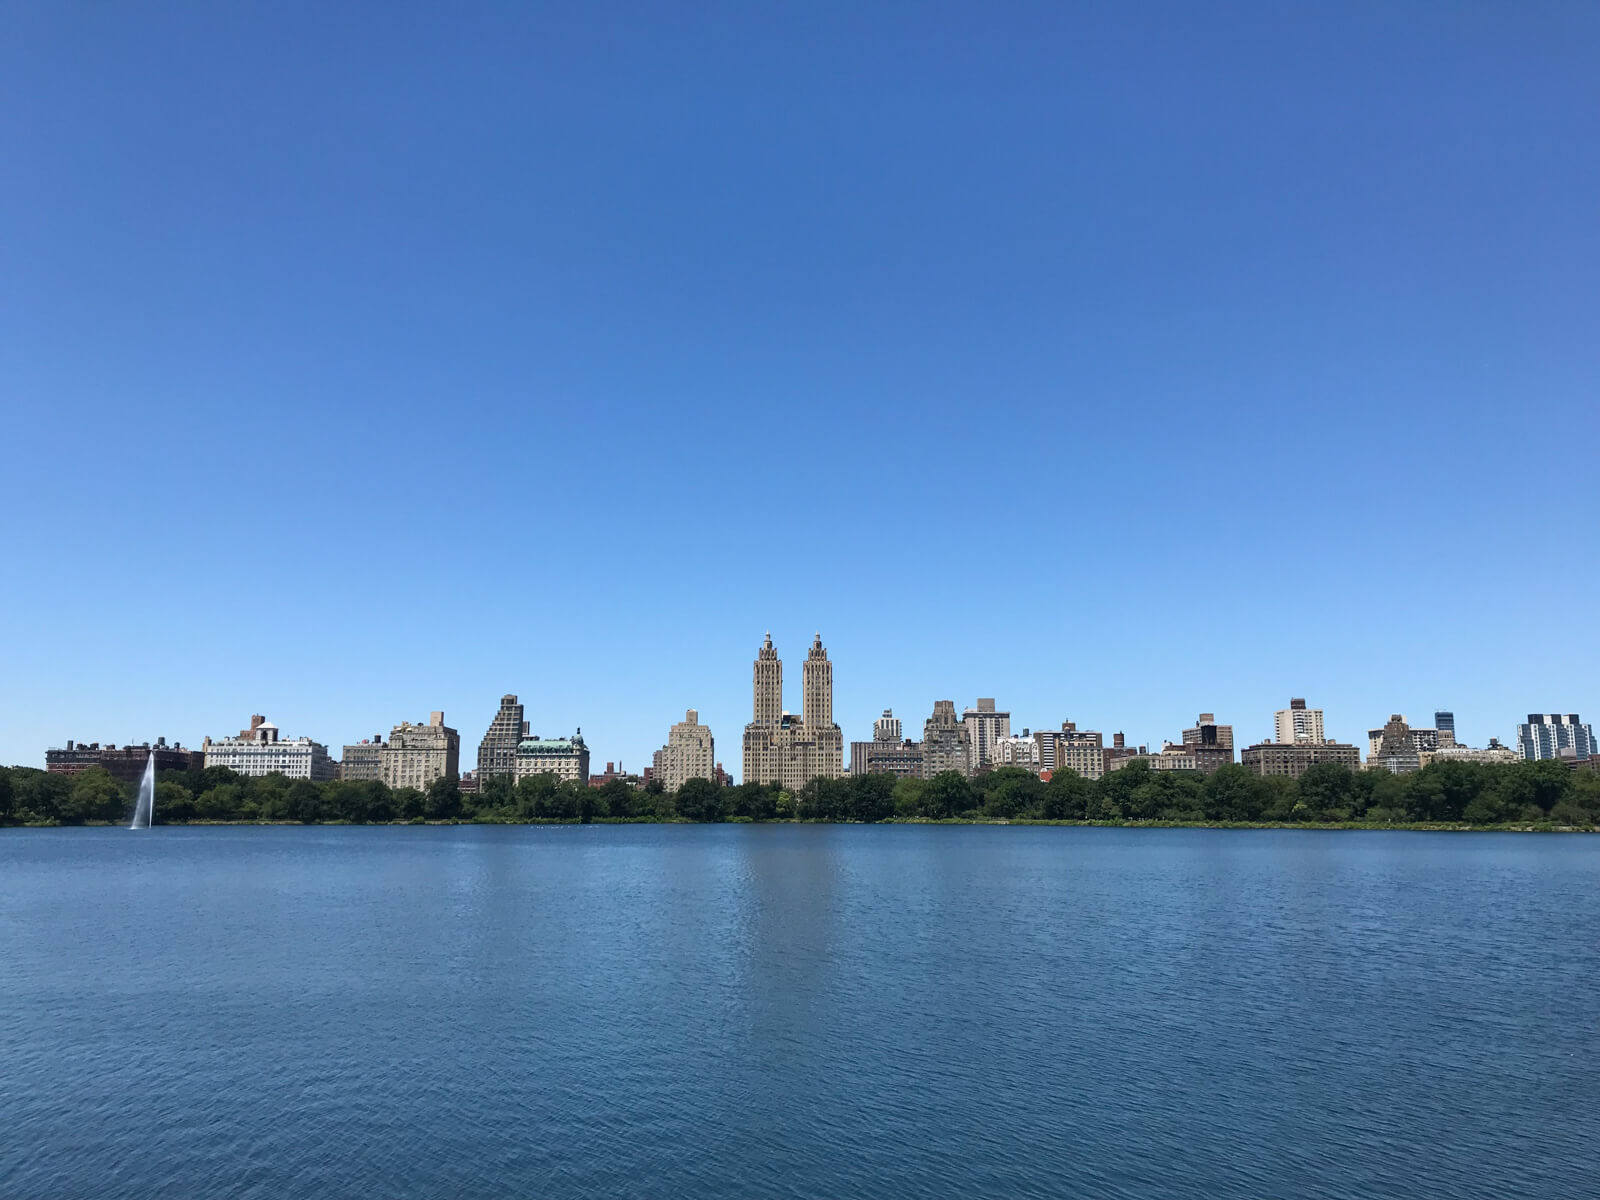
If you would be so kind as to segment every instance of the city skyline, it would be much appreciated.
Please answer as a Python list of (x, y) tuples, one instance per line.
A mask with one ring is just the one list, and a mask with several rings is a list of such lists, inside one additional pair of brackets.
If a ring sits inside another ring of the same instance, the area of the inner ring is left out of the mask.
[[(28, 761), (61, 736), (203, 738), (255, 711), (338, 744), (441, 708), (476, 738), (497, 695), (521, 694), (536, 733), (583, 732), (605, 757), (642, 765), (688, 706), (727, 740), (743, 726), (750, 637), (771, 626), (795, 654), (819, 627), (839, 663), (835, 718), (853, 741), (885, 706), (920, 720), (932, 699), (994, 697), (1023, 725), (1077, 719), (1153, 742), (1214, 710), (1250, 742), (1284, 697), (1313, 695), (1350, 742), (1396, 713), (1454, 708), (1475, 745), (1532, 711), (1596, 709), (1590, 613), (1600, 568), (1582, 549), (1600, 421), (1595, 272), (1600, 10), (1572, 6), (1128, 7), (826, 5), (812, 15), (742, 5), (690, 11), (505, 6), (461, 14), (288, 4), (194, 15), (178, 7), (23, 5), (0, 47), (0, 136), (12, 186), (0, 190), (0, 406), (12, 455), (0, 484), (10, 587), (0, 589), (0, 761)], [(1570, 614), (1577, 631), (1551, 653), (1527, 636)]]
[[(948, 705), (969, 737), (978, 737), (979, 729), (1004, 730), (1023, 737), (1026, 729), (1036, 734), (1049, 733), (1068, 721), (1079, 729), (1101, 734), (1109, 751), (1114, 735), (1124, 738), (1130, 755), (1135, 747), (1148, 746), (1153, 754), (1166, 742), (1180, 744), (1199, 731), (1191, 728), (1193, 718), (1186, 718), (1172, 730), (1129, 730), (1098, 718), (1092, 705), (1082, 705), (1058, 719), (1035, 720), (1027, 712), (1016, 718), (992, 697), (976, 697), (971, 704), (942, 695), (927, 703), (924, 711), (936, 716), (939, 705)], [(1215, 708), (1202, 711), (1201, 720), (1219, 721), (1224, 728), (1232, 726), (1245, 732), (1235, 735), (1230, 729), (1226, 739), (1241, 752), (1255, 743), (1279, 743), (1296, 728), (1315, 732), (1329, 743), (1352, 745), (1360, 751), (1357, 761), (1364, 761), (1378, 731), (1373, 725), (1346, 734), (1341, 717), (1325, 722), (1325, 705), (1319, 702), (1310, 704), (1301, 696), (1294, 696), (1274, 707), (1259, 736), (1252, 729), (1253, 716), (1227, 713), (1214, 717)], [(785, 689), (781, 669), (781, 655), (769, 629), (756, 658), (755, 713), (758, 724), (771, 724), (774, 716), (802, 715), (788, 707), (789, 692)], [(824, 650), (820, 631), (814, 637), (803, 663), (807, 682), (802, 684), (799, 696), (803, 710), (808, 700), (830, 719), (834, 720), (834, 659)], [(907, 739), (917, 740), (924, 718), (888, 704), (866, 719), (861, 737), (855, 737), (856, 730), (842, 722), (835, 722), (843, 755), (837, 771), (841, 774), (854, 772), (852, 748), (875, 736), (890, 718), (905, 728)], [(565, 738), (571, 735), (557, 733), (558, 724), (543, 733), (523, 714), (536, 709), (520, 701), (518, 692), (501, 694), (497, 708), (483, 724), (485, 745), (501, 729), (512, 736), (512, 743), (522, 738)], [(1488, 745), (1492, 740), (1515, 748), (1523, 716), (1534, 717), (1534, 713), (1518, 714), (1507, 732), (1487, 733), (1474, 741), (1472, 731), (1482, 723), (1477, 714), (1461, 714), (1446, 706), (1399, 710), (1424, 715), (1409, 722), (1413, 728), (1422, 728), (1434, 717), (1447, 718), (1453, 730), (1461, 729), (1460, 745)], [(597, 766), (602, 760), (639, 775), (656, 760), (667, 734), (663, 733), (649, 751), (631, 760), (607, 744), (585, 754), (585, 764), (591, 752)], [(283, 736), (317, 741), (338, 760), (341, 751), (371, 741), (370, 750), (376, 755), (381, 735), (343, 739), (325, 738), (297, 727)], [(125, 746), (162, 737), (173, 746), (183, 743), (202, 750), (211, 736), (208, 732), (192, 740), (163, 733), (121, 741), (106, 737), (95, 738), (102, 743)], [(728, 752), (725, 766), (737, 781), (745, 781), (745, 762)], [(810, 685), (811, 667), (826, 669), (825, 683)], [(462, 775), (477, 765), (469, 753), (460, 757)], [(62, 747), (68, 739), (56, 736), (38, 750)], [(651, 732), (633, 731), (632, 740), (651, 742)], [(442, 725), (442, 710), (432, 710), (431, 724)], [(711, 734), (717, 727), (708, 719), (698, 724)], [(1583, 706), (1565, 705), (1561, 712), (1584, 712)], [(733, 745), (732, 730), (724, 735), (724, 748)], [(278, 724), (267, 721), (266, 725), (276, 739)], [(735, 726), (748, 732), (755, 727), (747, 721)], [(975, 745), (970, 752), (975, 760), (981, 757), (981, 748)], [(699, 722), (699, 709), (690, 709), (690, 719)], [(710, 761), (721, 764), (724, 754), (719, 752)], [(403, 721), (393, 726), (396, 733), (408, 725)], [(264, 720), (260, 715), (252, 718), (252, 728)], [(463, 742), (472, 745), (470, 726)], [(1387, 719), (1397, 719), (1400, 713), (1391, 711)], [(11, 765), (32, 765), (25, 759)], [(770, 659), (764, 676), (762, 664)], [(1285, 724), (1292, 714), (1297, 720)]]

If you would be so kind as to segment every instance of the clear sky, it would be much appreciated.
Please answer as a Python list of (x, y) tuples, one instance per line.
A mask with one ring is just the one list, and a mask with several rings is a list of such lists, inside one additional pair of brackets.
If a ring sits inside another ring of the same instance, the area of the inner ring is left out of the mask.
[(0, 761), (41, 765), (48, 744), (228, 735), (255, 713), (334, 746), (444, 708), (469, 764), (502, 692), (519, 692), (537, 733), (584, 731), (596, 758), (641, 767), (689, 705), (714, 727), (720, 759), (737, 773), (756, 646), (772, 630), (796, 711), (804, 649), (819, 629), (836, 664), (836, 717), (852, 740), (888, 705), (917, 733), (936, 699), (995, 696), (1020, 730), (1065, 720), (1158, 744), (1206, 709), (1256, 741), (1292, 695), (1326, 709), (1329, 735), (1356, 741), (1391, 713), (1453, 708), (1466, 740), (1507, 739), (1528, 710), (1600, 713), (1595, 656), (1600, 376), (1600, 6), (1590, 3), (711, 4), (87, 3), (19, 0), (0, 11), (0, 391), (5, 585), (0, 590)]

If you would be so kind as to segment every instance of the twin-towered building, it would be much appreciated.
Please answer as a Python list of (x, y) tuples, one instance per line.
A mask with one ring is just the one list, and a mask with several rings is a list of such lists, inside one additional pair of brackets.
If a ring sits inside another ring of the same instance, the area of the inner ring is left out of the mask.
[(815, 778), (835, 779), (844, 775), (842, 732), (833, 720), (833, 668), (817, 633), (802, 668), (802, 712), (798, 717), (783, 710), (783, 669), (769, 632), (753, 664), (753, 717), (743, 734), (743, 778), (746, 782), (775, 783), (788, 790), (798, 790)]

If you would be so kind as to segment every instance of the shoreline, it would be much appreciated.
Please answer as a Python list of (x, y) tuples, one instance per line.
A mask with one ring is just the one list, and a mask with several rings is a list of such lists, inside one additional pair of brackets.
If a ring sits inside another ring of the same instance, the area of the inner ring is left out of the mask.
[[(429, 820), (423, 819), (365, 822), (339, 820), (307, 822), (287, 820), (199, 820), (169, 823), (158, 820), (155, 826), (173, 828), (232, 827), (333, 827), (374, 828), (418, 826), (508, 826), (655, 825), (767, 825), (1002, 826), (1152, 829), (1277, 830), (1359, 832), (1444, 832), (1457, 833), (1600, 834), (1600, 826), (1578, 826), (1523, 822), (1480, 824), (1457, 822), (1374, 823), (1370, 822), (1286, 822), (1032, 819), (1024, 818), (890, 818), (879, 822), (733, 819), (719, 822), (699, 822), (683, 819), (597, 817), (588, 822), (564, 818), (498, 819), (489, 818)], [(122, 822), (88, 821), (77, 824), (50, 822), (0, 825), (0, 829), (127, 828)]]

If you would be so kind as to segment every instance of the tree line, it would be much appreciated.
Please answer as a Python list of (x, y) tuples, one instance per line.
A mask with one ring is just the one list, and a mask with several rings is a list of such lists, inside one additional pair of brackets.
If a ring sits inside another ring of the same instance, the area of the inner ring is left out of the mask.
[[(657, 781), (640, 788), (615, 780), (597, 789), (548, 776), (487, 778), (479, 793), (463, 793), (455, 776), (438, 779), (426, 791), (368, 782), (290, 780), (280, 775), (242, 777), (223, 767), (161, 772), (156, 785), (155, 823), (278, 821), (372, 823), (415, 821), (537, 822), (790, 820), (844, 822), (953, 819), (1211, 823), (1463, 823), (1475, 825), (1527, 824), (1578, 827), (1600, 826), (1600, 773), (1550, 761), (1497, 765), (1441, 761), (1406, 776), (1319, 763), (1298, 779), (1259, 776), (1235, 763), (1212, 773), (1154, 771), (1139, 760), (1094, 782), (1063, 770), (1046, 783), (1025, 770), (1004, 767), (968, 778), (952, 770), (925, 781), (876, 775), (814, 780), (796, 792), (754, 782), (726, 788), (698, 778), (669, 793)], [(0, 770), (0, 824), (67, 825), (130, 820), (136, 789), (97, 767), (71, 776), (15, 766)]]

